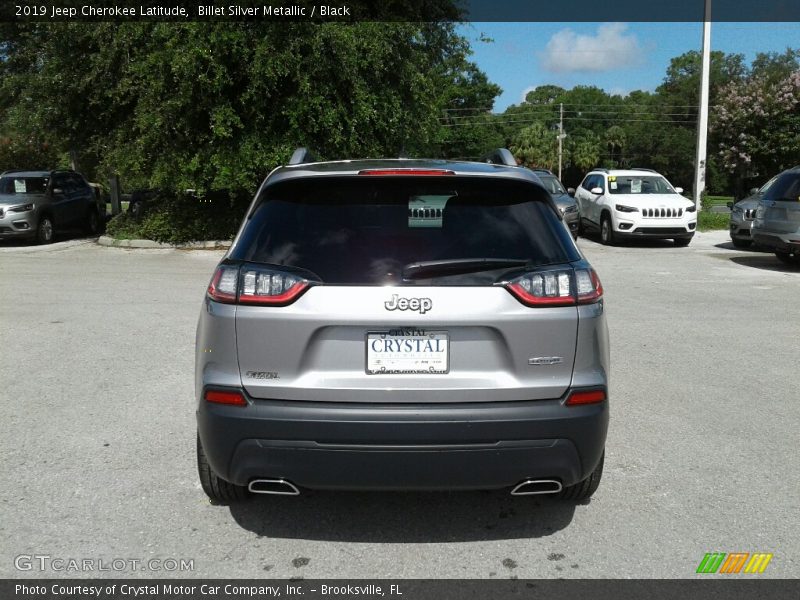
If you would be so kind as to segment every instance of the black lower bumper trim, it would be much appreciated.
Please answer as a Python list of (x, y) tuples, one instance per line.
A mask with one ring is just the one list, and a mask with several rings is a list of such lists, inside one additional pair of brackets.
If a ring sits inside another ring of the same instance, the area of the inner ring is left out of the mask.
[(588, 476), (600, 460), (605, 443), (609, 415), (607, 403), (566, 407), (561, 400), (449, 404), (375, 405), (258, 400), (243, 408), (201, 402), (197, 413), (199, 434), (211, 468), (222, 478), (242, 486), (255, 478), (282, 478), (302, 487), (326, 489), (473, 489), (510, 487), (527, 478), (558, 479), (564, 486), (576, 483)]

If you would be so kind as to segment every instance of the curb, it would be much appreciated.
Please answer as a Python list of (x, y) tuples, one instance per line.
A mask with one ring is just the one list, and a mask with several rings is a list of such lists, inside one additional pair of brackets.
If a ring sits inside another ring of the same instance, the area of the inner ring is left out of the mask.
[(140, 249), (209, 249), (213, 250), (220, 249), (228, 249), (231, 245), (231, 241), (219, 240), (199, 241), (176, 244), (163, 243), (150, 240), (138, 239), (133, 240), (125, 239), (117, 239), (104, 235), (98, 238), (97, 244), (102, 246), (123, 248)]

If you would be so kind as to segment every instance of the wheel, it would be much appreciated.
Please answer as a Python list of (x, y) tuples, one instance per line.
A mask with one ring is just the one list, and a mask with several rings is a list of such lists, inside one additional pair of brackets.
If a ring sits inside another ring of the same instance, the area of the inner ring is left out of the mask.
[(747, 240), (736, 238), (732, 238), (732, 242), (735, 248), (747, 248), (751, 246), (752, 244), (752, 240)]
[(99, 233), (101, 228), (100, 219), (97, 211), (94, 208), (90, 209), (86, 220), (85, 229), (87, 233), (91, 235), (95, 235)]
[(593, 472), (584, 480), (574, 485), (563, 488), (560, 494), (560, 498), (567, 500), (574, 500), (578, 501), (590, 498), (598, 488), (602, 477), (604, 462), (604, 451), (599, 463)]
[(677, 247), (685, 247), (689, 245), (691, 241), (691, 238), (676, 238), (672, 241), (674, 241), (674, 245)]
[(224, 503), (238, 501), (245, 499), (248, 494), (247, 490), (244, 486), (240, 486), (233, 484), (218, 477), (213, 471), (208, 463), (198, 433), (197, 440), (197, 459), (198, 471), (202, 489), (211, 500)]
[(601, 219), (601, 242), (605, 245), (613, 245), (615, 242), (615, 237), (610, 216), (608, 214), (604, 214)]
[(54, 236), (54, 227), (53, 222), (49, 215), (44, 215), (40, 217), (36, 232), (36, 241), (40, 244), (47, 244), (52, 243)]
[(800, 265), (800, 254), (791, 254), (787, 252), (779, 251), (775, 251), (775, 254), (778, 259), (785, 264), (795, 266)]

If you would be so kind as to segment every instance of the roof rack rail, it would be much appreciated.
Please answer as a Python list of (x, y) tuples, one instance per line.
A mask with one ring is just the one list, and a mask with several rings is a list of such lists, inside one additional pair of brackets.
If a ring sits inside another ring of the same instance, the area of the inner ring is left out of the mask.
[(630, 167), (630, 170), (641, 171), (645, 171), (650, 172), (657, 173), (657, 171), (653, 169), (649, 168), (635, 167)]
[(298, 147), (294, 152), (291, 157), (288, 163), (290, 165), (296, 165), (314, 162), (316, 161), (316, 159), (309, 149), (304, 147)]
[(481, 161), (487, 163), (508, 166), (518, 166), (517, 162), (512, 153), (506, 148), (498, 148), (481, 157)]
[(551, 175), (555, 174), (551, 170), (546, 168), (540, 167), (533, 167), (529, 169), (535, 173), (542, 173)]
[(598, 167), (590, 170), (593, 171), (597, 171), (607, 173), (609, 173), (609, 169), (608, 168)]

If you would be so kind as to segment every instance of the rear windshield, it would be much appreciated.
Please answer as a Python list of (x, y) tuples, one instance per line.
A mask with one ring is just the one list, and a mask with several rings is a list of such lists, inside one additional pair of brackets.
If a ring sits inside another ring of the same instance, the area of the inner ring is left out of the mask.
[(0, 194), (11, 195), (18, 194), (22, 195), (27, 194), (44, 194), (47, 188), (48, 178), (44, 177), (20, 177), (6, 176), (0, 178)]
[(788, 173), (779, 176), (766, 192), (764, 199), (768, 201), (779, 201), (800, 202), (800, 173)]
[(476, 259), (502, 259), (537, 266), (569, 262), (581, 259), (566, 230), (548, 203), (547, 195), (539, 187), (523, 182), (483, 178), (435, 177), (361, 177), (309, 178), (274, 185), (265, 190), (258, 206), (231, 255), (232, 259), (292, 267), (308, 271), (322, 282), (334, 284), (414, 285), (435, 280), (444, 285), (473, 285), (492, 284), (513, 268), (507, 265), (468, 273), (442, 273), (424, 280), (406, 281), (402, 275), (404, 268), (416, 262)]

